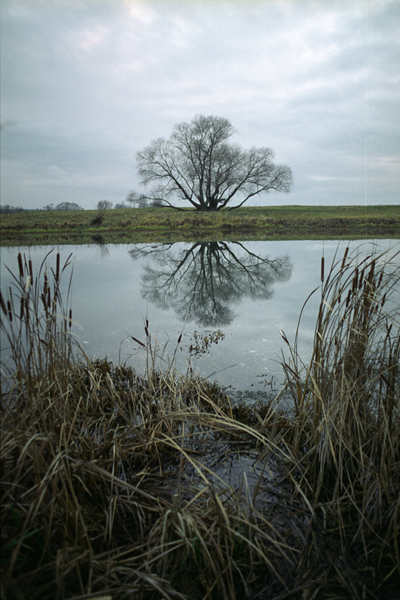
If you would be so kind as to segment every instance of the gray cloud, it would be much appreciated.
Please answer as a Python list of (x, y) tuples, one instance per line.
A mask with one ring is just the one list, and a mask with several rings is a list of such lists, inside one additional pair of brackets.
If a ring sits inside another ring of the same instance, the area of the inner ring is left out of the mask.
[(269, 146), (275, 149), (277, 161), (291, 165), (296, 183), (290, 195), (273, 195), (260, 199), (259, 203), (337, 204), (398, 203), (400, 163), (398, 102), (400, 82), (398, 77), (400, 8), (396, 0), (334, 2), (291, 0), (164, 1), (102, 0), (84, 1), (2, 0), (2, 202), (36, 208), (51, 202), (73, 201), (91, 209), (101, 198), (119, 202), (138, 185), (134, 155), (154, 138), (169, 135), (174, 124), (191, 119), (196, 113), (213, 114), (229, 118), (238, 130), (237, 142), (245, 146)]

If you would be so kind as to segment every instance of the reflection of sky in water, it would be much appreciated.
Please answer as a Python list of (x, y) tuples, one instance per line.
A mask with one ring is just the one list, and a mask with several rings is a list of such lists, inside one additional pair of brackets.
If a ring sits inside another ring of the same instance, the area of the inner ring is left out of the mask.
[[(278, 362), (284, 345), (280, 333), (282, 329), (292, 343), (301, 308), (309, 293), (320, 284), (320, 260), (324, 251), (326, 272), (338, 247), (338, 241), (282, 241), (278, 242), (247, 242), (243, 245), (252, 252), (272, 259), (288, 254), (294, 267), (289, 281), (272, 283), (273, 295), (267, 300), (244, 298), (232, 306), (235, 316), (231, 324), (221, 327), (226, 339), (211, 347), (212, 353), (197, 361), (197, 367), (204, 376), (215, 372), (214, 377), (224, 385), (231, 385), (239, 389), (263, 390), (265, 383), (274, 377), (277, 384), (282, 380), (282, 371)], [(61, 246), (61, 258), (65, 259), (72, 251), (74, 267), (72, 300), (73, 317), (77, 324), (75, 332), (81, 344), (91, 356), (118, 361), (119, 355), (123, 361), (136, 350), (137, 345), (127, 339), (130, 335), (143, 339), (145, 318), (149, 318), (149, 329), (163, 345), (169, 338), (166, 353), (172, 355), (179, 335), (183, 329), (182, 347), (186, 350), (192, 340), (193, 332), (211, 332), (219, 327), (204, 329), (195, 322), (183, 324), (172, 308), (164, 310), (142, 298), (142, 278), (144, 265), (151, 264), (151, 257), (132, 259), (128, 252), (134, 245), (108, 246), (109, 253), (102, 252), (98, 246)], [(15, 270), (17, 251), (29, 253), (33, 260), (34, 268), (38, 268), (49, 247), (37, 248), (2, 248), (1, 286), (3, 290), (9, 279), (5, 265)], [(311, 300), (303, 314), (300, 335), (299, 349), (306, 358), (310, 351), (319, 300), (319, 290)], [(378, 240), (381, 249), (395, 246), (394, 240)], [(172, 248), (174, 253), (189, 245), (179, 243)], [(338, 256), (342, 257), (346, 244), (341, 241)], [(352, 241), (349, 248), (355, 249), (361, 242)], [(50, 257), (49, 264), (54, 265), (55, 259)], [(371, 250), (371, 242), (363, 248)], [(179, 368), (186, 369), (183, 360)], [(136, 357), (129, 360), (136, 362)]]

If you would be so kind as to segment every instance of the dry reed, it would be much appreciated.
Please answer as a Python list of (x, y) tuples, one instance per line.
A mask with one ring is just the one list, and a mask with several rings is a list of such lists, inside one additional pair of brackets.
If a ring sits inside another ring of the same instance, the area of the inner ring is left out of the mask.
[(215, 385), (200, 379), (191, 371), (181, 376), (171, 363), (157, 369), (159, 350), (146, 325), (144, 345), (147, 368), (143, 376), (126, 366), (77, 356), (69, 326), (72, 315), (61, 299), (61, 276), (69, 267), (56, 257), (56, 269), (48, 269), (44, 261), (35, 277), (30, 261), (20, 255), (14, 288), (1, 303), (3, 312), (2, 335), (9, 343), (11, 359), (5, 372), (2, 393), (1, 494), (2, 596), (5, 600), (111, 598), (159, 599), (324, 598), (389, 598), (399, 581), (399, 419), (398, 374), (399, 348), (397, 315), (383, 312), (399, 276), (379, 255), (358, 263), (346, 256), (325, 278), (311, 363), (303, 366), (294, 346), (284, 364), (295, 400), (296, 415), (283, 417), (273, 405), (253, 408), (231, 405), (228, 396)]
[(297, 338), (284, 365), (295, 403), (296, 415), (296, 430), (287, 451), (291, 454), (291, 471), (297, 494), (309, 506), (310, 526), (307, 538), (307, 550), (299, 567), (307, 563), (309, 580), (320, 581), (321, 567), (326, 566), (317, 597), (325, 597), (322, 590), (331, 590), (329, 597), (370, 598), (391, 598), (390, 591), (383, 591), (384, 582), (394, 590), (399, 586), (400, 560), (399, 546), (400, 524), (400, 349), (399, 268), (396, 263), (399, 252), (390, 257), (385, 253), (362, 256), (359, 251), (351, 256), (348, 247), (340, 260), (335, 259), (321, 289), (321, 298), (315, 331), (313, 350), (309, 363), (303, 363), (297, 351)]

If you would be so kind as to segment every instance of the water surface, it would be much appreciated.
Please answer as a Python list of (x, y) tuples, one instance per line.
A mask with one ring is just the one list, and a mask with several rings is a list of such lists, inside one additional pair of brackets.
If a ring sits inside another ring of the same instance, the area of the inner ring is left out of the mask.
[[(143, 364), (143, 354), (131, 336), (144, 341), (144, 327), (147, 318), (150, 331), (165, 350), (165, 356), (174, 354), (178, 338), (182, 335), (177, 356), (179, 369), (185, 372), (189, 361), (202, 374), (238, 390), (259, 391), (277, 389), (283, 380), (282, 369), (279, 363), (285, 344), (282, 339), (281, 330), (293, 341), (301, 308), (312, 290), (317, 289), (303, 314), (300, 335), (300, 350), (305, 359), (310, 355), (319, 298), (321, 255), (325, 256), (325, 264), (330, 265), (336, 252), (341, 257), (347, 244), (333, 241), (235, 242), (135, 245), (117, 245), (61, 246), (59, 250), (63, 261), (72, 253), (73, 271), (72, 301), (75, 336), (86, 352), (95, 357), (126, 361), (136, 366)], [(18, 251), (24, 252), (32, 258), (37, 269), (50, 247), (34, 248), (2, 248), (1, 288), (11, 283), (6, 266), (16, 271)], [(219, 330), (226, 337), (210, 347), (210, 352), (197, 359), (190, 358), (189, 348), (194, 342), (194, 335), (207, 336)], [(374, 241), (350, 242), (350, 250), (361, 248), (360, 253), (369, 252), (376, 247)], [(394, 240), (380, 240), (376, 242), (379, 249), (394, 248)], [(46, 260), (51, 265), (55, 264), (55, 253)]]

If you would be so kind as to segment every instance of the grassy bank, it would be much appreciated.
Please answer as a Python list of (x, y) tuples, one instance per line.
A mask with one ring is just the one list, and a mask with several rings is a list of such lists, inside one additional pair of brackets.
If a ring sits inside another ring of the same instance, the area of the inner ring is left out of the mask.
[(178, 211), (169, 208), (161, 209), (150, 208), (97, 211), (43, 211), (2, 215), (0, 226), (2, 245), (89, 243), (100, 235), (104, 243), (167, 241), (197, 240), (240, 239), (270, 239), (353, 238), (382, 237), (393, 238), (400, 237), (400, 206), (334, 207), (283, 206), (279, 207), (244, 207), (236, 211), (212, 213), (199, 213), (192, 210)]
[(146, 325), (143, 338), (135, 341), (143, 352), (147, 367), (141, 376), (129, 367), (91, 359), (79, 353), (69, 332), (73, 315), (69, 300), (60, 293), (60, 279), (69, 275), (69, 264), (61, 265), (59, 254), (52, 269), (43, 263), (37, 274), (31, 261), (20, 255), (12, 289), (1, 300), (3, 340), (7, 340), (12, 361), (3, 367), (1, 446), (2, 499), (1, 506), (1, 595), (5, 600), (90, 599), (214, 600), (255, 599), (394, 599), (400, 586), (400, 388), (399, 384), (400, 318), (398, 306), (391, 304), (391, 294), (400, 288), (399, 268), (385, 254), (357, 260), (346, 251), (327, 272), (321, 263), (321, 302), (316, 321), (313, 356), (309, 363), (303, 364), (295, 346), (289, 346), (283, 365), (295, 407), (289, 415), (279, 411), (279, 399), (264, 406), (232, 405), (226, 393), (191, 372), (177, 373), (173, 358), (167, 363)]

